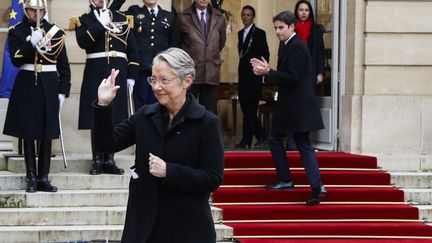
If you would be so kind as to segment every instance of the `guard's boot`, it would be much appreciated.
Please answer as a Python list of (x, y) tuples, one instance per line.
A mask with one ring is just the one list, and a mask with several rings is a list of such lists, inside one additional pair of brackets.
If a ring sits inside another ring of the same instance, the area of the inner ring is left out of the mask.
[(124, 170), (120, 168), (117, 167), (114, 160), (114, 155), (113, 153), (109, 153), (104, 155), (105, 157), (105, 163), (103, 163), (103, 173), (110, 174), (115, 174), (120, 175), (124, 174)]
[(48, 178), (48, 174), (50, 169), (51, 157), (51, 144), (52, 146), (51, 140), (43, 140), (40, 142), (40, 146), (38, 162), (38, 181), (37, 186), (38, 191), (53, 192), (57, 192), (58, 190), (56, 186), (52, 185)]
[(102, 166), (103, 154), (99, 152), (94, 152), (93, 155), (93, 162), (92, 167), (90, 171), (90, 175), (97, 175), (102, 174)]
[(26, 188), (26, 192), (33, 193), (37, 191), (37, 184), (36, 165), (35, 152), (34, 141), (32, 140), (24, 140), (24, 156), (26, 168), (26, 181), (27, 183)]
[(91, 142), (92, 156), (93, 162), (92, 167), (90, 171), (90, 175), (97, 175), (102, 174), (102, 173), (103, 153), (97, 151), (95, 145), (95, 141), (93, 129), (90, 132), (91, 138)]

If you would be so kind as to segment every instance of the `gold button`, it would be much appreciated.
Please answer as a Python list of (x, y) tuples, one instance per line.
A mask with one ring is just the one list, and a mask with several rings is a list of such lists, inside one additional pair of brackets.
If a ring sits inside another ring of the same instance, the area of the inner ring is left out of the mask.
[(151, 39), (154, 39), (154, 36), (151, 36)]
[(152, 21), (152, 25), (155, 25), (154, 21), (153, 23)]
[(151, 32), (154, 32), (154, 29), (151, 29)]
[(154, 46), (154, 43), (149, 44), (152, 46)]

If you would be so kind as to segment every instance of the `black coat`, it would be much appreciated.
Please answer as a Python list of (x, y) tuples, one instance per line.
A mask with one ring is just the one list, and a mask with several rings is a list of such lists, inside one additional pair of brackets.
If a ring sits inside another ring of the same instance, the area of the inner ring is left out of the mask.
[(308, 39), (308, 47), (311, 55), (312, 61), (312, 71), (315, 77), (315, 80), (318, 74), (325, 74), (325, 49), (323, 39), (324, 30), (321, 26), (314, 23), (312, 26), (311, 30), (311, 34)]
[[(223, 176), (223, 165), (224, 155), (218, 118), (198, 103), (192, 95), (188, 94), (186, 103), (173, 120), (171, 128), (168, 129), (169, 118), (167, 110), (158, 103), (143, 106), (138, 112), (114, 128), (109, 121), (112, 110), (108, 107), (99, 107), (95, 104), (94, 113), (94, 128), (96, 148), (102, 151), (116, 152), (136, 144), (135, 172), (139, 175), (138, 179), (130, 179), (128, 204), (122, 242), (129, 243), (214, 243), (216, 239), (215, 229), (208, 200), (211, 192), (215, 191), (221, 184)], [(167, 162), (167, 176), (163, 179), (155, 177), (149, 173), (149, 152), (155, 155)]]
[(268, 62), (269, 58), (269, 51), (266, 39), (266, 33), (261, 29), (253, 25), (250, 30), (244, 42), (243, 41), (243, 35), (244, 29), (238, 32), (238, 50), (240, 58), (239, 62), (238, 71), (239, 80), (238, 87), (238, 94), (240, 100), (259, 100), (262, 95), (262, 76), (256, 76), (253, 72), (252, 66), (250, 63), (250, 58), (256, 58), (261, 59), (263, 56)]
[[(25, 139), (51, 139), (58, 138), (59, 134), (59, 122), (58, 118), (59, 110), (59, 105), (58, 94), (60, 93), (69, 96), (70, 86), (70, 68), (65, 46), (59, 45), (44, 55), (57, 63), (53, 64), (38, 53), (37, 56), (37, 63), (44, 65), (56, 65), (57, 71), (38, 73), (38, 77), (35, 81), (35, 71), (20, 70), (16, 77), (10, 98), (3, 132), (5, 134)], [(9, 48), (13, 65), (19, 67), (25, 64), (29, 64), (34, 65), (35, 59), (36, 49), (32, 46), (31, 42), (26, 40), (27, 36), (31, 35), (31, 26), (26, 18), (24, 22), (17, 25), (9, 30), (8, 36), (9, 40)], [(64, 34), (63, 30), (59, 30), (51, 40), (51, 46), (56, 45), (60, 41), (64, 41)], [(54, 26), (45, 20), (41, 20), (41, 28), (47, 32)]]
[(296, 35), (290, 39), (288, 43), (279, 49), (277, 71), (271, 69), (266, 80), (270, 83), (278, 84), (278, 99), (276, 103), (276, 107), (272, 119), (272, 128), (273, 132), (305, 132), (317, 130), (324, 128), (320, 111), (315, 98), (314, 91), (314, 83), (315, 79), (312, 72), (312, 63), (308, 48), (301, 39)]
[[(133, 32), (138, 45), (139, 53), (140, 70), (151, 74), (152, 64), (153, 58), (160, 52), (177, 45), (176, 41), (175, 22), (175, 18), (174, 14), (165, 10), (158, 6), (158, 13), (154, 21), (150, 14), (150, 13), (145, 5), (141, 7), (137, 5), (131, 5), (125, 13), (134, 17), (134, 27)], [(115, 9), (120, 9), (120, 8), (126, 0), (114, 0), (110, 8)]]
[[(126, 53), (128, 60), (121, 57), (106, 57), (90, 59), (86, 59), (80, 97), (78, 129), (90, 129), (92, 118), (92, 102), (97, 98), (97, 90), (100, 82), (110, 74), (112, 67), (121, 71), (116, 80), (116, 84), (120, 86), (113, 104), (113, 118), (115, 125), (128, 117), (127, 98), (127, 79), (136, 79), (137, 77), (139, 68), (137, 46), (132, 31), (117, 37), (109, 36), (107, 45), (106, 42), (108, 32), (96, 18), (93, 12), (93, 7), (89, 12), (79, 17), (80, 24), (76, 27), (76, 38), (79, 46), (85, 50), (86, 54), (110, 51), (116, 51)], [(116, 11), (112, 11), (114, 22), (127, 21), (126, 16)], [(123, 31), (127, 30), (128, 26), (126, 23), (123, 27)]]

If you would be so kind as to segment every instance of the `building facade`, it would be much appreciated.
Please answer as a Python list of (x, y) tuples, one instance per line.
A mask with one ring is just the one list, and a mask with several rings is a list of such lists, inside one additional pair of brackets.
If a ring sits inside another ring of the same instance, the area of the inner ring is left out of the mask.
[[(389, 169), (418, 170), (432, 169), (432, 28), (431, 1), (421, 0), (315, 0), (314, 4), (317, 20), (326, 27), (325, 44), (331, 51), (333, 57), (329, 60), (331, 84), (330, 115), (328, 126), (332, 128), (329, 132), (333, 149), (344, 151), (378, 156), (382, 167)], [(242, 6), (248, 4), (254, 6), (257, 11), (256, 24), (267, 32), (267, 38), (271, 52), (270, 64), (275, 68), (277, 53), (278, 41), (274, 33), (271, 18), (281, 10), (294, 10), (295, 0), (224, 0), (222, 6), (229, 18), (227, 43), (223, 53), (222, 81), (236, 83), (237, 75), (238, 55), (236, 50), (237, 32), (242, 27), (240, 13)], [(62, 116), (66, 147), (68, 154), (90, 153), (90, 143), (87, 133), (77, 130), (79, 95), (85, 59), (85, 52), (78, 47), (73, 31), (67, 31), (67, 48), (72, 70), (72, 86), (71, 95), (64, 105)], [(88, 1), (48, 0), (50, 20), (67, 30), (69, 17), (79, 16), (88, 9)], [(0, 13), (2, 17), (0, 28), (0, 42), (2, 47), (6, 37), (9, 0), (0, 0)], [(173, 7), (179, 12), (191, 4), (192, 0), (158, 0), (159, 4), (166, 9)], [(230, 104), (221, 102), (218, 109), (222, 120), (230, 127)], [(126, 3), (143, 5), (141, 0), (133, 0)], [(3, 48), (0, 48), (0, 56), (3, 56)], [(4, 110), (0, 106), (0, 113), (5, 114)]]

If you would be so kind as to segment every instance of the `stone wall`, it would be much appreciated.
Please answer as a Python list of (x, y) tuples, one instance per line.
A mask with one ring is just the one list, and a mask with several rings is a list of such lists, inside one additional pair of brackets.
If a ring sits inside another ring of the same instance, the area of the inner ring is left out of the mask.
[[(348, 1), (348, 16), (353, 16), (348, 18), (347, 54), (346, 87), (343, 99), (341, 134), (342, 150), (370, 154), (374, 154), (387, 159), (386, 167), (391, 169), (397, 167), (413, 170), (425, 169), (424, 165), (430, 163), (432, 152), (432, 47), (432, 17), (429, 12), (432, 7), (432, 1), (386, 1)], [(392, 156), (405, 156), (405, 162), (401, 160), (392, 164)]]

